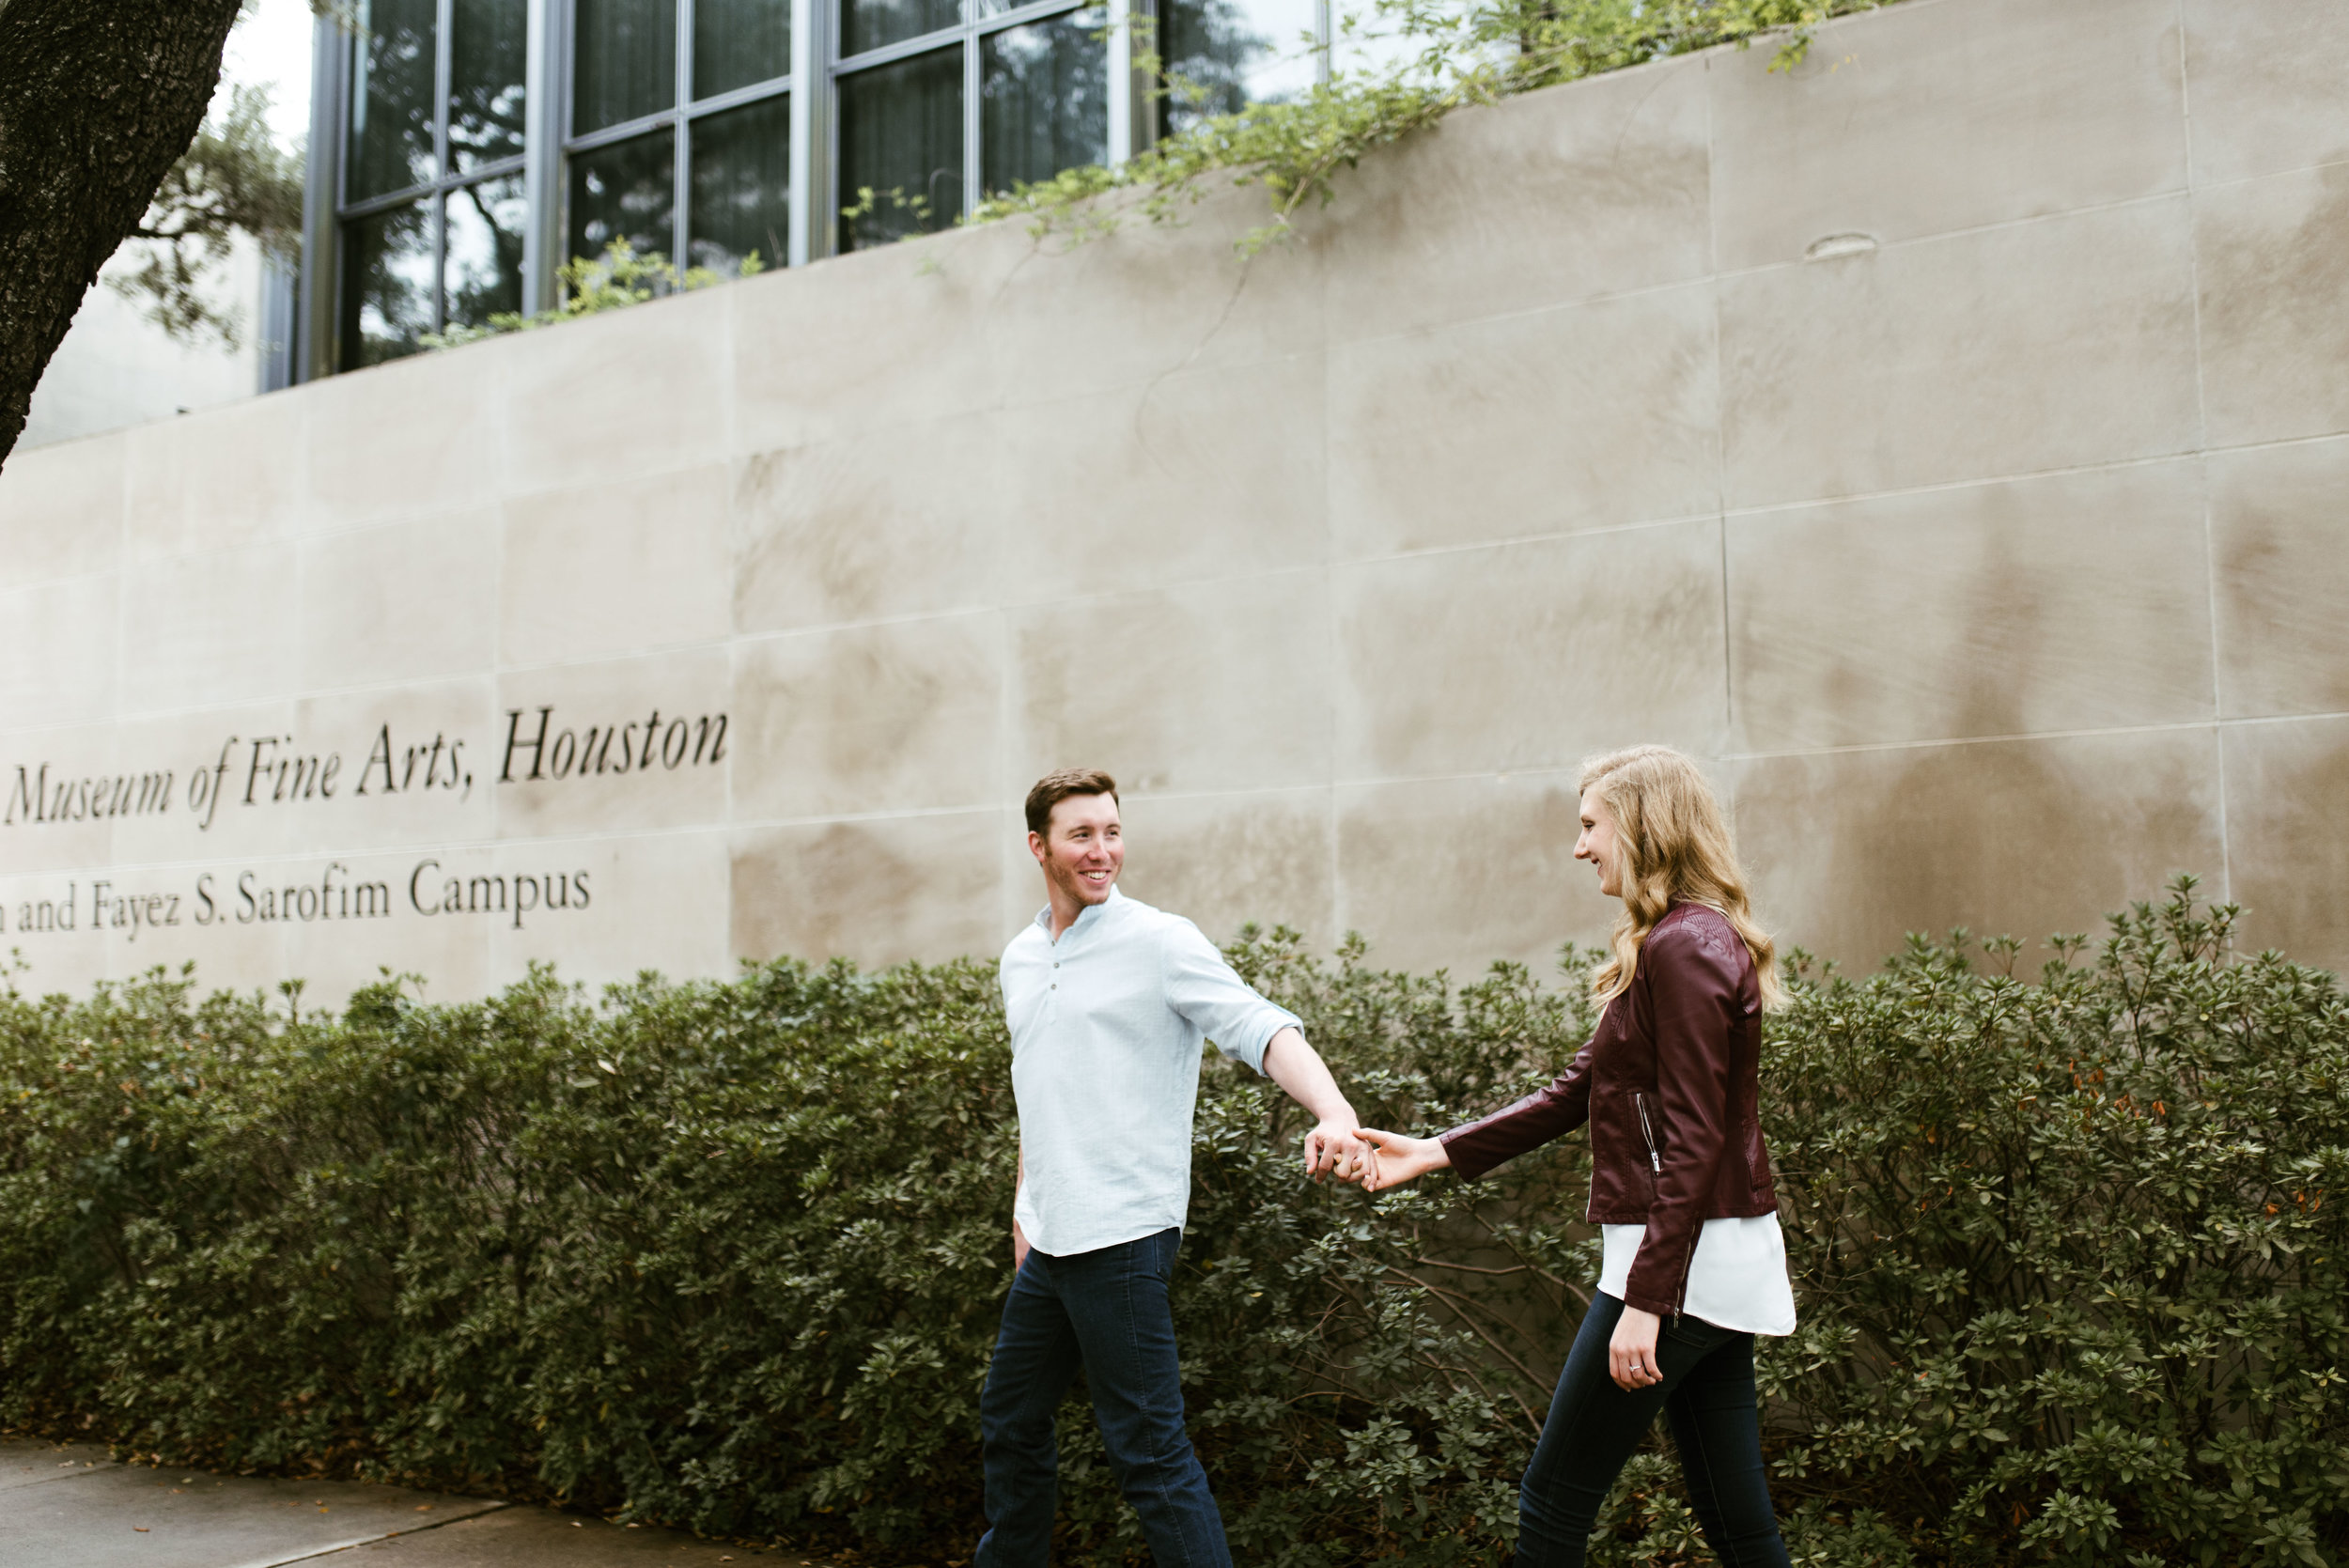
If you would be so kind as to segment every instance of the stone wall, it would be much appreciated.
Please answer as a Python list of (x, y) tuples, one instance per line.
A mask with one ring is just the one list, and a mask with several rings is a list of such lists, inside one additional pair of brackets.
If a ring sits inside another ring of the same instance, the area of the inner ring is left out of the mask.
[(1791, 77), (1755, 53), (1718, 52), (1472, 111), (1349, 175), (1296, 241), (1242, 265), (1229, 242), (1262, 213), (1256, 192), (1215, 196), (1190, 225), (1057, 251), (1010, 225), (936, 238), (13, 458), (0, 480), (1, 935), (48, 987), (189, 958), (221, 983), (303, 976), (329, 1001), (389, 965), (466, 996), (550, 958), (572, 975), (712, 974), (781, 952), (874, 960), (993, 952), (1040, 901), (1016, 815), (1024, 785), (1054, 765), (1103, 765), (1126, 782), (1130, 890), (1226, 936), (1245, 918), (1367, 935), (1386, 961), (1469, 970), (1597, 934), (1610, 911), (1572, 856), (1578, 759), (1640, 738), (1697, 751), (1729, 791), (1766, 913), (1788, 939), (1865, 966), (1914, 927), (2075, 930), (2186, 869), (2246, 905), (2248, 939), (2338, 966), (2349, 941), (2349, 12), (2331, 0), (1916, 0), (1828, 27)]

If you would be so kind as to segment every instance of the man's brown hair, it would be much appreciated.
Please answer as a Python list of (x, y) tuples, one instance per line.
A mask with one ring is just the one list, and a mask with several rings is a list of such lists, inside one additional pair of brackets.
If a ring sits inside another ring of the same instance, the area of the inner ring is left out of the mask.
[(1057, 770), (1039, 780), (1030, 790), (1025, 800), (1025, 817), (1029, 831), (1041, 835), (1048, 833), (1051, 810), (1062, 800), (1070, 797), (1107, 795), (1115, 802), (1118, 798), (1117, 785), (1110, 775), (1098, 769), (1069, 768)]

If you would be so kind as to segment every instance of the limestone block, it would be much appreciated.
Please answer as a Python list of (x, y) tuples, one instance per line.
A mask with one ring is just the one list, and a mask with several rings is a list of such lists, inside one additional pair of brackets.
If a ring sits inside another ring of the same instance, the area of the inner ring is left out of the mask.
[(2175, 0), (1968, 0), (1957, 4), (1914, 5), (1817, 29), (1805, 59), (1790, 72), (1772, 70), (1773, 45), (1710, 54), (1718, 258), (1725, 272), (1798, 260), (1818, 241), (1858, 234), (1887, 243), (2183, 190), (2187, 177)]
[(1015, 602), (1137, 590), (1320, 563), (1327, 555), (1325, 471), (1321, 441), (1298, 435), (1321, 428), (1325, 372), (1318, 357), (1305, 356), (1169, 376), (1096, 396), (1003, 411), (990, 416), (988, 439), (1015, 459), (1001, 469), (1001, 514), (1019, 522), (1009, 535), (1007, 567)]
[[(1336, 924), (1332, 795), (1326, 785), (1295, 789), (1202, 795), (1128, 795), (1120, 800), (1128, 854), (1119, 885), (1132, 896), (1190, 919), (1214, 942), (1227, 942), (1247, 924), (1291, 926), (1304, 933), (1314, 952), (1327, 954), (1342, 934)], [(1030, 913), (1045, 900), (1041, 878), (1031, 865), (1024, 877), (1015, 872), (1011, 880)]]
[(1071, 603), (1046, 603), (1009, 613), (1015, 686), (1009, 769), (1001, 782), (1007, 798), (1019, 798), (1035, 779), (1058, 768), (1083, 766), (1106, 768), (1133, 795), (1277, 788), (1327, 782), (1330, 776), (1330, 629), (1327, 581), (1319, 570), (1305, 569)]
[(307, 502), (302, 519), (310, 529), (332, 529), (414, 515), (447, 514), (498, 494), (506, 433), (500, 392), (518, 341), (443, 354), (425, 354), (325, 379), (302, 389), (299, 395), (307, 404)]
[(21, 994), (31, 996), (54, 994), (86, 995), (93, 983), (107, 976), (113, 953), (101, 930), (93, 930), (91, 877), (85, 869), (56, 873), (16, 871), (22, 863), (12, 858), (7, 862), (12, 875), (0, 876), (0, 952), (25, 967), (10, 982)]
[(125, 713), (155, 713), (194, 706), (241, 702), (288, 694), (296, 688), (300, 675), (299, 559), (291, 540), (132, 563), (123, 570), (119, 701)]
[(1555, 963), (1562, 943), (1600, 941), (1621, 905), (1597, 893), (1595, 874), (1572, 859), (1579, 830), (1579, 772), (1566, 771), (1341, 786), (1337, 793), (1338, 923), (1343, 930), (1361, 932), (1371, 943), (1371, 960), (1380, 966), (1424, 970), (1445, 966), (1461, 984), (1476, 979), (1496, 958), (1523, 962), (1546, 984), (1559, 980)]
[(506, 372), (503, 391), (504, 483), (510, 491), (528, 492), (618, 481), (721, 461), (728, 450), (732, 359), (727, 288), (713, 288), (673, 297), (518, 337), (501, 346)]
[(2204, 391), (2210, 443), (2217, 447), (2349, 431), (2349, 163), (2197, 192), (2194, 199)]
[[(306, 698), (296, 703), (287, 750), (340, 759), (331, 804), (288, 814), (292, 827), (284, 842), (289, 849), (321, 853), (337, 846), (366, 846), (486, 839), (494, 831), (501, 793), (494, 778), (508, 724), (496, 682), (485, 675), (459, 679)], [(245, 748), (244, 772), (252, 774), (252, 747)]]
[(2340, 891), (2349, 879), (2349, 837), (2341, 832), (2341, 802), (2349, 798), (2349, 719), (2338, 715), (2229, 726), (2223, 731), (2228, 798), (2227, 819), (2231, 897), (2245, 908), (2237, 947), (2247, 952), (2279, 946), (2292, 959), (2341, 971), (2349, 969), (2349, 913)]
[(730, 475), (722, 464), (511, 499), (505, 507), (498, 623), (502, 658), (507, 665), (523, 665), (723, 640), (731, 629), (731, 556), (727, 507)]
[(1109, 237), (1071, 247), (1062, 241), (1034, 241), (1018, 223), (1001, 225), (999, 241), (1011, 263), (979, 312), (998, 371), (991, 395), (1003, 406), (1055, 402), (1184, 372), (1231, 370), (1239, 374), (1263, 362), (1316, 355), (1322, 348), (1323, 249), (1307, 234), (1295, 234), (1245, 259), (1235, 247), (1245, 236), (1274, 220), (1263, 189), (1220, 189), (1209, 179), (1203, 202), (1172, 225), (1137, 221)]
[(1004, 507), (1006, 472), (1019, 458), (999, 446), (986, 416), (972, 415), (854, 433), (833, 440), (760, 453), (740, 462), (734, 490), (734, 618), (740, 631), (758, 632), (982, 607), (999, 603), (1011, 589), (1003, 570), (1007, 538), (1022, 521)]
[(135, 427), (126, 432), (128, 545), (134, 556), (165, 555), (265, 541), (284, 536), (300, 525), (308, 398), (282, 394), (257, 397)]
[(497, 660), (496, 607), (500, 582), (496, 509), (486, 503), (438, 515), (307, 537), (300, 543), (299, 668), (306, 690), (429, 679), (486, 669)]
[(118, 431), (41, 448), (14, 450), (0, 470), (0, 587), (18, 587), (114, 568), (122, 557), (126, 499), (127, 437)]
[(107, 864), (113, 858), (116, 828), (127, 811), (151, 810), (160, 786), (143, 780), (117, 787), (114, 781), (126, 775), (126, 748), (114, 724), (100, 722), (46, 729), (27, 729), (0, 734), (0, 866), (11, 873), (61, 872)]
[(896, 815), (739, 830), (731, 837), (732, 943), (736, 956), (758, 962), (787, 955), (817, 963), (843, 955), (868, 969), (910, 960), (941, 962), (963, 955), (992, 956), (1015, 933), (1001, 918), (1005, 846), (1017, 838), (1018, 812), (993, 807), (967, 812)]
[(2185, 0), (2180, 8), (2184, 20), (2193, 163), (2196, 181), (2204, 185), (2349, 160), (2349, 101), (2341, 86), (2349, 70), (2349, 11), (2332, 0)]
[(409, 990), (428, 1001), (452, 1002), (482, 997), (521, 973), (521, 965), (500, 966), (490, 933), (506, 916), (430, 918), (419, 911), (437, 908), (449, 874), (469, 872), (490, 857), (488, 850), (425, 846), (372, 853), (319, 852), (222, 869), (210, 890), (222, 919), (188, 938), (201, 975), (213, 967), (203, 955), (240, 941), (274, 939), (276, 973), (303, 981), (303, 1005), (340, 1008), (354, 989), (392, 977), (419, 976), (424, 984)]
[(2349, 623), (2341, 613), (2349, 601), (2349, 440), (2338, 440), (2215, 454), (2208, 460), (2221, 712), (2232, 718), (2349, 711)]
[(1313, 216), (1312, 231), (1325, 252), (1327, 332), (1333, 345), (1494, 317), (1515, 317), (1603, 295), (1699, 280), (1711, 270), (1706, 64), (1690, 61), (1652, 65), (1532, 94), (1496, 106), (1463, 111), (1340, 175), (1336, 203)]
[[(1782, 941), (1843, 962), (1862, 977), (1915, 931), (1939, 934), (1963, 924), (1979, 938), (2006, 933), (2034, 944), (2055, 932), (2103, 933), (2105, 913), (2154, 897), (2178, 871), (2217, 879), (2223, 867), (2217, 748), (2211, 727), (1813, 753), (1749, 760), (1734, 768), (1736, 832), (1765, 921)], [(2025, 959), (2034, 969), (2045, 954), (2033, 945)]]
[(477, 788), (494, 785), (497, 831), (504, 840), (593, 832), (641, 832), (718, 823), (726, 819), (729, 776), (749, 727), (736, 708), (731, 659), (723, 645), (507, 673), (499, 678), (495, 732), (472, 767)]
[[(280, 855), (296, 846), (309, 818), (309, 829), (333, 838), (344, 824), (336, 801), (348, 797), (355, 756), (327, 768), (334, 739), (306, 731), (296, 720), (300, 705), (284, 699), (150, 715), (119, 722), (101, 753), (102, 767), (93, 769), (120, 784), (112, 790), (111, 862), (119, 864), (170, 865), (231, 857), (241, 859)], [(41, 744), (38, 755), (70, 772), (86, 753), (63, 737)]]
[(1000, 806), (1002, 776), (1003, 623), (991, 613), (892, 623), (743, 641), (736, 646), (737, 739), (729, 739), (736, 822)]
[(38, 586), (0, 591), (0, 628), (5, 628), (10, 656), (0, 659), (0, 733), (98, 720), (115, 711), (120, 644), (117, 633), (122, 581), (117, 573), (106, 572), (67, 578)]
[(971, 229), (848, 255), (742, 282), (722, 290), (733, 313), (733, 388), (737, 452), (760, 453), (945, 418), (988, 405), (1003, 369), (985, 322), (987, 303), (1027, 251), (1006, 248), (1002, 230)]
[(2157, 200), (1884, 248), (1727, 278), (1720, 284), (1726, 485), (1732, 509), (2170, 455), (2199, 445), (2191, 252), (2185, 200)]
[(655, 970), (674, 980), (732, 973), (730, 948), (729, 837), (722, 829), (681, 833), (628, 835), (583, 840), (548, 839), (499, 846), (488, 871), (505, 878), (506, 912), (465, 917), (485, 922), (496, 974), (518, 977), (533, 960), (552, 963), (564, 977), (598, 985), (632, 980), (644, 970)]
[(1339, 649), (1337, 775), (1347, 779), (1571, 768), (1596, 752), (1636, 742), (1668, 742), (1700, 753), (1719, 749), (1726, 715), (1719, 523), (1703, 520), (1403, 558), (1342, 568), (1335, 581)]
[(1375, 555), (1715, 513), (1719, 506), (1719, 392), (1712, 286), (1703, 284), (1346, 345), (1330, 352), (1328, 439), (1332, 534), (1342, 556)]
[(1728, 521), (1729, 617), (1738, 748), (1758, 752), (2212, 720), (2214, 716), (2204, 525), (2197, 463), (2191, 459), (1939, 489), (1735, 517)]

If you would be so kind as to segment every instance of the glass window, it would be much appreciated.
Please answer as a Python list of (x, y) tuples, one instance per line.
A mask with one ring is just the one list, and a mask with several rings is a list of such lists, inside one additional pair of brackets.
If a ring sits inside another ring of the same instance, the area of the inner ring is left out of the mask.
[(578, 0), (575, 16), (576, 42), (573, 133), (583, 133), (675, 106), (677, 50), (676, 0)]
[(1167, 0), (1161, 10), (1160, 52), (1168, 73), (1197, 91), (1196, 97), (1181, 88), (1161, 102), (1166, 134), (1177, 134), (1207, 116), (1237, 112), (1251, 103), (1284, 101), (1309, 91), (1318, 77), (1315, 0)]
[(696, 0), (693, 15), (694, 52), (692, 95), (700, 100), (739, 87), (787, 75), (791, 69), (790, 0)]
[(341, 369), (354, 369), (416, 352), (418, 335), (433, 329), (434, 269), (428, 203), (418, 203), (354, 221), (345, 229), (344, 270), (340, 305)]
[(841, 0), (842, 40), (839, 53), (844, 59), (906, 39), (918, 37), (957, 24), (962, 20), (959, 0)]
[(451, 76), (447, 144), (455, 172), (462, 173), (500, 160), (520, 156), (523, 150), (526, 44), (526, 10), (522, 0), (454, 0), (452, 9)]
[(779, 95), (735, 110), (694, 119), (692, 127), (689, 255), (691, 263), (732, 276), (754, 252), (765, 267), (782, 267), (787, 258), (789, 173), (789, 96)]
[(436, 174), (434, 147), (435, 0), (360, 0), (353, 43), (353, 69), (346, 200), (357, 201), (430, 180)]
[(674, 133), (665, 131), (572, 156), (570, 163), (569, 256), (599, 257), (612, 240), (626, 237), (640, 255), (652, 251), (673, 256), (674, 179)]
[(989, 194), (1007, 190), (1017, 181), (1046, 179), (1064, 169), (1107, 161), (1107, 45), (1101, 35), (1108, 19), (1105, 10), (1089, 9), (984, 36), (981, 41), (981, 147), (983, 188)]
[(1330, 12), (1330, 65), (1333, 75), (1389, 77), (1400, 72), (1408, 78), (1423, 78), (1425, 73), (1413, 70), (1431, 40), (1405, 33), (1400, 16), (1380, 8), (1377, 0), (1335, 0)]
[(839, 187), (845, 207), (862, 209), (861, 192), (875, 193), (868, 210), (843, 222), (842, 249), (864, 248), (915, 233), (931, 232), (949, 226), (961, 212), (963, 202), (962, 47), (955, 46), (838, 78)]
[(527, 211), (522, 180), (517, 176), (482, 181), (452, 191), (445, 196), (443, 280), (445, 322), (451, 325), (487, 326), (492, 313), (518, 313), (521, 306), (522, 251)]

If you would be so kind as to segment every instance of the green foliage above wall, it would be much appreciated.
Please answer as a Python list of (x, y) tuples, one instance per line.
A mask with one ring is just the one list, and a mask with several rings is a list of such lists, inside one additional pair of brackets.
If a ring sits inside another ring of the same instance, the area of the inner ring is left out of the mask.
[[(1116, 168), (1078, 168), (985, 201), (970, 222), (1026, 216), (1034, 234), (1081, 240), (1106, 234), (1136, 215), (1157, 224), (1175, 220), (1209, 190), (1225, 183), (1262, 186), (1271, 204), (1270, 219), (1238, 241), (1244, 256), (1286, 236), (1292, 217), (1305, 205), (1333, 200), (1335, 177), (1371, 151), (1435, 125), (1456, 109), (1711, 47), (1776, 39), (1772, 70), (1789, 69), (1805, 58), (1814, 26), (1833, 17), (1880, 8), (1898, 0), (1366, 0), (1360, 8), (1339, 2), (1346, 38), (1372, 44), (1390, 64), (1344, 71), (1297, 99), (1204, 118)], [(1174, 76), (1163, 90), (1177, 98), (1197, 93), (1194, 85)], [(1157, 70), (1156, 55), (1138, 48), (1144, 69)], [(1097, 199), (1122, 191), (1135, 194), (1126, 201)]]
[[(1014, 1126), (992, 971), (980, 962), (860, 974), (780, 961), (726, 984), (641, 983), (591, 1001), (543, 973), (482, 1004), (428, 1005), (388, 982), (332, 1017), (158, 977), (78, 999), (0, 998), (0, 1422), (101, 1438), (179, 1464), (350, 1473), (541, 1496), (716, 1531), (937, 1563), (966, 1559), (978, 1528), (975, 1403), (1006, 1278)], [(2186, 893), (2121, 918), (2093, 962), (2075, 943), (2035, 981), (2008, 978), (2012, 943), (1917, 945), (1864, 984), (1799, 970), (1797, 1003), (1773, 1024), (1764, 1087), (1804, 1324), (1764, 1358), (1775, 1482), (1800, 1564), (2326, 1564), (2349, 1553), (2349, 1012), (2329, 975), (2225, 950), (2226, 910), (2198, 916)], [(1514, 1530), (1514, 1483), (1596, 1266), (1579, 1137), (1517, 1162), (1472, 1190), (1445, 1178), (1379, 1202), (1296, 1176), (1297, 1112), (1262, 1080), (1211, 1058), (1199, 1109), (1196, 1194), (1175, 1296), (1193, 1423), (1242, 1560), (1287, 1568), (1494, 1562)], [(1244, 936), (1235, 961), (1301, 1016), (1371, 1120), (1423, 1130), (1505, 1100), (1566, 1059), (1590, 1021), (1576, 994), (1503, 967), (1471, 986), (1373, 970), (1355, 947), (1324, 965), (1283, 934)], [(1593, 1560), (1617, 1565), (1700, 1561), (1668, 1454), (1658, 1448), (1627, 1473)], [(1142, 1560), (1087, 1418), (1070, 1406), (1062, 1561)]]

